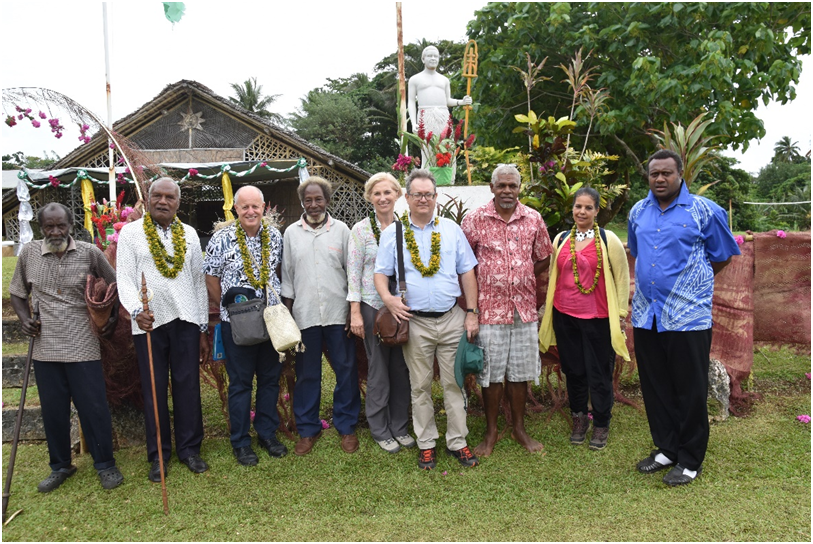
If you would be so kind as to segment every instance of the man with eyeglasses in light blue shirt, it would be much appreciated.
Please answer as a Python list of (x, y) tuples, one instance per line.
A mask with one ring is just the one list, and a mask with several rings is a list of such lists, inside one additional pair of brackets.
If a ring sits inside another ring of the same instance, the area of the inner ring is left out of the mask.
[[(397, 268), (396, 229), (394, 223), (382, 232), (376, 262), (374, 283), (383, 302), (397, 319), (410, 321), (409, 341), (403, 347), (410, 376), (414, 428), (420, 449), (418, 465), (421, 469), (430, 470), (436, 467), (436, 441), (439, 436), (435, 422), (431, 391), (434, 358), (438, 359), (447, 420), (446, 445), (448, 454), (453, 456), (464, 466), (476, 466), (480, 462), (467, 445), (466, 411), (462, 392), (455, 379), (454, 361), (458, 344), (465, 330), (470, 341), (478, 334), (479, 328), (477, 312), (477, 283), (474, 271), (477, 261), (460, 227), (454, 221), (436, 216), (436, 182), (429, 170), (417, 169), (411, 172), (406, 181), (406, 197), (409, 208), (408, 221), (404, 222), (404, 262), (406, 286), (406, 304), (388, 290), (388, 276), (395, 274)], [(464, 312), (457, 304), (462, 285), (468, 311)]]

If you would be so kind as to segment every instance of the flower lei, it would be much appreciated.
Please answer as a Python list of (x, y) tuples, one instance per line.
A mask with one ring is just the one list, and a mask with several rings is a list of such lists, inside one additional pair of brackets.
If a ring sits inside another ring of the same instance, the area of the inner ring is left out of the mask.
[(369, 216), (371, 228), (377, 244), (381, 243), (380, 242), (380, 237), (381, 233), (380, 229), (377, 224), (375, 211), (371, 211)]
[(267, 284), (270, 276), (270, 237), (268, 233), (268, 229), (263, 228), (260, 235), (262, 262), (260, 269), (260, 277), (258, 281), (255, 275), (251, 257), (247, 244), (246, 233), (241, 224), (237, 220), (236, 225), (236, 234), (237, 242), (242, 258), (244, 271), (251, 286), (258, 290), (263, 290)]
[[(411, 260), (417, 271), (419, 271), (423, 277), (431, 277), (439, 270), (440, 264), (440, 257), (441, 237), (439, 231), (434, 231), (431, 236), (431, 254), (428, 267), (423, 265), (413, 231), (410, 224), (408, 213), (405, 211), (401, 218), (401, 220), (405, 228), (404, 233), (406, 244), (411, 256)], [(436, 227), (439, 222), (437, 216), (433, 222)]]
[(148, 211), (144, 216), (143, 227), (148, 243), (149, 248), (157, 269), (161, 275), (167, 278), (172, 279), (178, 276), (183, 267), (185, 261), (186, 245), (184, 230), (183, 226), (176, 216), (171, 225), (172, 239), (174, 252), (174, 256), (169, 256), (159, 237), (155, 224), (151, 218), (151, 214)]
[(587, 295), (591, 294), (596, 288), (598, 284), (602, 266), (602, 254), (600, 242), (599, 226), (594, 226), (594, 242), (596, 247), (597, 257), (597, 265), (592, 285), (589, 289), (585, 289), (579, 281), (579, 275), (577, 267), (576, 252), (575, 248), (576, 242), (576, 227), (575, 224), (570, 233), (570, 253), (572, 262), (572, 266), (575, 284), (581, 293)]

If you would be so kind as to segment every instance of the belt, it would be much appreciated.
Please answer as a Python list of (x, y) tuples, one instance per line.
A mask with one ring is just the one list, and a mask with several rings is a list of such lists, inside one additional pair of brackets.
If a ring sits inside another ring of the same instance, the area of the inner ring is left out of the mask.
[(411, 311), (412, 314), (419, 317), (430, 318), (439, 318), (451, 311), (454, 306), (443, 312), (433, 312), (415, 311)]

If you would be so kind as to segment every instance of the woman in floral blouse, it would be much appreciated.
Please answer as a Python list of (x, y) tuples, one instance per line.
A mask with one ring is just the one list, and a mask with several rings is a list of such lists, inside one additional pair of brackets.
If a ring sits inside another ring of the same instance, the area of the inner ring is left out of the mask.
[(372, 436), (381, 448), (390, 453), (397, 453), (402, 446), (409, 448), (416, 446), (416, 442), (408, 433), (408, 412), (410, 400), (410, 385), (408, 372), (400, 346), (387, 346), (379, 342), (372, 333), (376, 314), (383, 304), (375, 289), (373, 278), (379, 238), (382, 231), (395, 221), (394, 206), (401, 193), (401, 187), (393, 176), (387, 173), (377, 173), (366, 182), (364, 196), (366, 200), (372, 203), (375, 211), (352, 227), (347, 260), (348, 286), (347, 299), (350, 303), (351, 317), (351, 331), (364, 340), (368, 363), (366, 403), (366, 414)]

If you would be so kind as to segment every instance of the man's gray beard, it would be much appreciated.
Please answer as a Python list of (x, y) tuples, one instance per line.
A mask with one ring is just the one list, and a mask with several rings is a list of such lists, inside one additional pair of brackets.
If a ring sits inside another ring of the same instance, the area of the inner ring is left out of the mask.
[(515, 201), (510, 204), (506, 204), (500, 201), (499, 203), (498, 201), (499, 206), (503, 209), (512, 209), (516, 207), (517, 202)]
[(313, 220), (311, 216), (306, 213), (306, 219), (308, 223), (314, 225), (318, 225), (322, 223), (325, 219), (326, 217), (326, 212), (321, 214), (320, 214), (316, 220)]
[(61, 253), (67, 250), (68, 244), (68, 238), (44, 238), (44, 245), (47, 251), (54, 253)]

